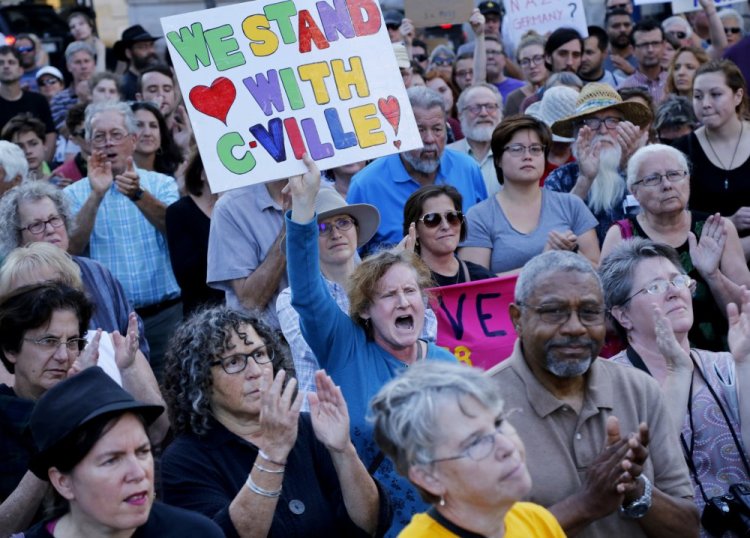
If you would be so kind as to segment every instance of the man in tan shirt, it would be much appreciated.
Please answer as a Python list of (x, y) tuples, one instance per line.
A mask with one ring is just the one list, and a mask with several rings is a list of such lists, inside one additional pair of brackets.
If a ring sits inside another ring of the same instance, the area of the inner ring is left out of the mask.
[(672, 431), (657, 383), (644, 373), (597, 358), (605, 337), (605, 314), (602, 287), (595, 270), (585, 258), (567, 251), (549, 251), (530, 260), (520, 272), (510, 312), (518, 337), (512, 356), (488, 372), (499, 382), (506, 409), (521, 410), (513, 419), (527, 450), (527, 461), (533, 482), (531, 501), (544, 505), (555, 515), (568, 535), (603, 538), (653, 536), (660, 538), (698, 536), (700, 526), (688, 470), (679, 444), (677, 432)]

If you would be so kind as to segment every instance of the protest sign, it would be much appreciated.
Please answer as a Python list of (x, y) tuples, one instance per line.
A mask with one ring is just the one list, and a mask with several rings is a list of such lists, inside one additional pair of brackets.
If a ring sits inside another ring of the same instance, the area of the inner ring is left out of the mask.
[[(672, 0), (672, 10), (673, 14), (676, 14), (701, 10), (702, 8), (698, 0)], [(714, 2), (718, 8), (732, 4), (742, 3), (746, 0), (714, 0)]]
[(160, 19), (211, 188), (215, 192), (304, 173), (303, 154), (307, 152), (322, 170), (421, 146), (421, 141), (377, 0), (331, 0), (327, 1), (259, 0), (162, 18)]
[(516, 338), (516, 334), (509, 316), (508, 307), (513, 300), (516, 276), (511, 276), (471, 282), (427, 290), (431, 295), (430, 303), (438, 321), (437, 345), (445, 347), (464, 363), (487, 370), (510, 355)]
[(672, 0), (634, 0), (634, 5), (644, 5), (655, 4), (666, 3)]
[(582, 0), (504, 0), (505, 12), (503, 27), (503, 36), (507, 39), (516, 47), (523, 35), (530, 30), (534, 30), (541, 35), (545, 35), (561, 27), (569, 27), (575, 29), (584, 37), (588, 37), (587, 23)]
[(405, 0), (404, 5), (406, 18), (410, 19), (416, 28), (435, 26), (443, 24), (460, 24), (468, 21), (472, 13), (474, 6), (474, 0)]

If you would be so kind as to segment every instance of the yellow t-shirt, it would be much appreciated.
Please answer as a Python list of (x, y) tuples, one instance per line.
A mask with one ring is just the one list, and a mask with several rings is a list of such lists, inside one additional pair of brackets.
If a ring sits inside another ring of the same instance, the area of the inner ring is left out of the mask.
[[(507, 513), (505, 519), (505, 538), (565, 538), (565, 534), (554, 516), (542, 506), (525, 502), (517, 502)], [(397, 538), (455, 538), (460, 536), (442, 525), (427, 513), (414, 515), (408, 526), (399, 534)]]

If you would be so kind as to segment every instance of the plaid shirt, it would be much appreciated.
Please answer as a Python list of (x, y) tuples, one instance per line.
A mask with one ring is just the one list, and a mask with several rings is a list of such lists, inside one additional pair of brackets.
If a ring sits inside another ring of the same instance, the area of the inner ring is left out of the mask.
[(34, 444), (27, 428), (34, 405), (33, 401), (17, 397), (12, 389), (6, 385), (0, 385), (0, 502), (4, 501), (15, 489), (28, 469), (28, 464), (30, 456), (34, 449)]
[[(85, 255), (105, 265), (121, 283), (128, 299), (134, 308), (144, 307), (180, 296), (180, 289), (173, 274), (165, 236), (149, 222), (133, 201), (118, 191), (114, 182), (98, 208), (95, 222)], [(167, 206), (176, 201), (179, 197), (176, 181), (171, 177), (152, 171), (136, 169), (142, 188)], [(73, 214), (77, 214), (92, 192), (90, 182), (85, 178), (63, 189), (70, 201)]]
[(59, 130), (64, 125), (68, 110), (74, 105), (78, 103), (78, 97), (74, 94), (72, 86), (61, 91), (53, 97), (50, 103), (50, 106), (52, 118), (55, 128)]

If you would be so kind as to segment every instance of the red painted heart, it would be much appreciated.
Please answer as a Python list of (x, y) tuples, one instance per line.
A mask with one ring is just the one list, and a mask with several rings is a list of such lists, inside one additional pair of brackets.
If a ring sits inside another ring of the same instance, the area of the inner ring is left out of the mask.
[(378, 101), (378, 107), (380, 111), (393, 128), (396, 135), (398, 132), (398, 127), (400, 120), (400, 106), (398, 100), (393, 96), (389, 96), (386, 98), (380, 98)]
[(210, 87), (199, 85), (192, 88), (189, 93), (189, 99), (194, 108), (202, 113), (215, 118), (226, 124), (226, 118), (231, 107), (236, 97), (236, 90), (231, 80), (225, 77), (220, 77), (213, 81)]

